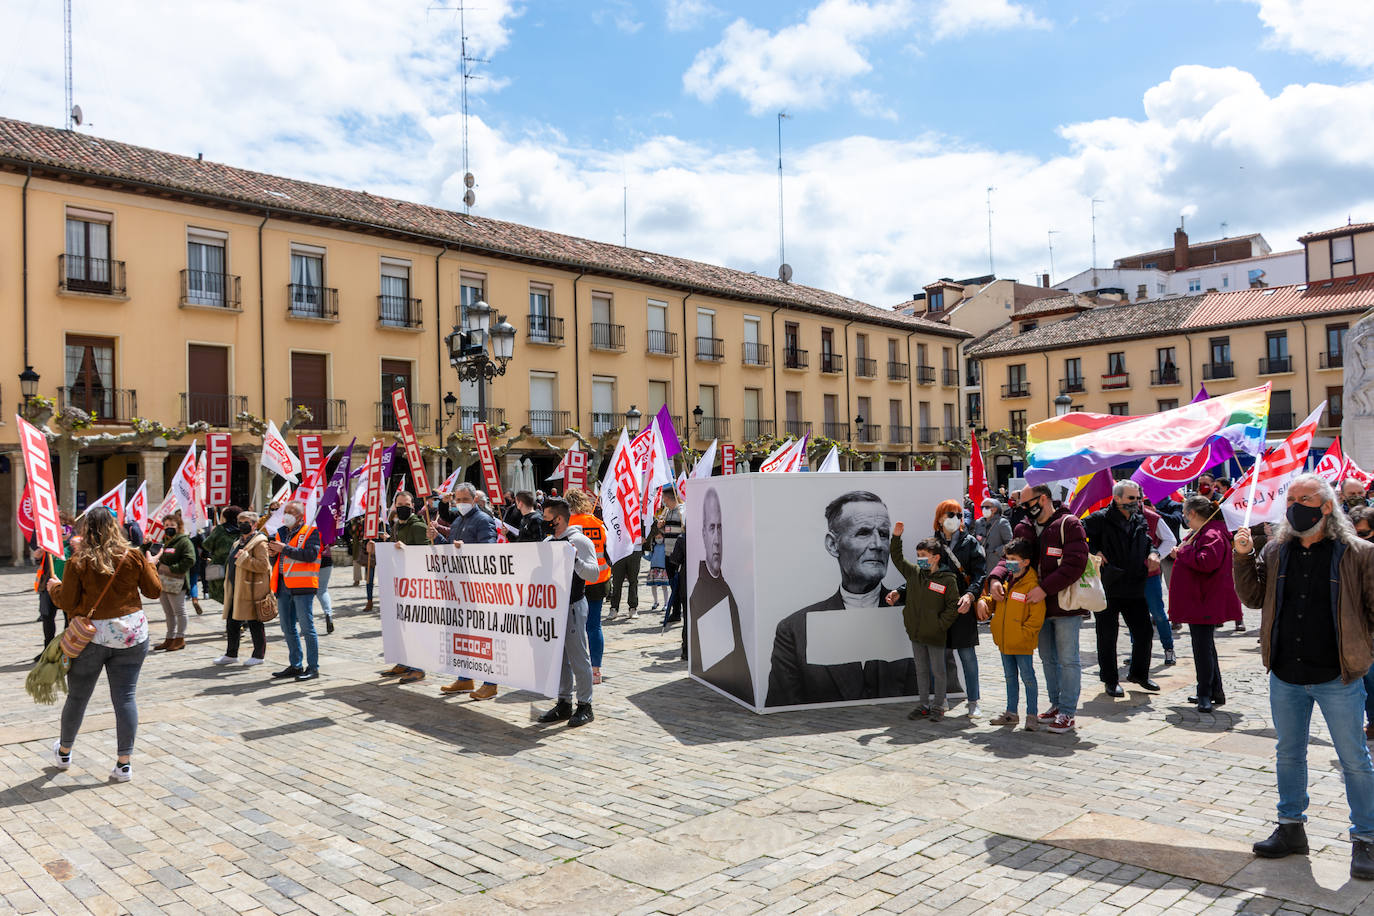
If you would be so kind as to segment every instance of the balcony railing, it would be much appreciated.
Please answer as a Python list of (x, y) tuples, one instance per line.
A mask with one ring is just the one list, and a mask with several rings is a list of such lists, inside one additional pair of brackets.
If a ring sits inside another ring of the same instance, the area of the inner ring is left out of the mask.
[(234, 311), (241, 311), (241, 284), (238, 276), (206, 271), (183, 269), (180, 273), (181, 296), (180, 303), (181, 307), (192, 306), (216, 307)]
[(292, 415), (296, 406), (304, 406), (311, 411), (312, 419), (297, 424), (297, 428), (321, 430), (342, 430), (347, 428), (347, 400), (312, 397), (293, 397), (286, 398), (287, 416)]
[(750, 419), (743, 420), (744, 440), (751, 441), (763, 437), (773, 437), (775, 430), (775, 424), (773, 420)]
[(881, 426), (876, 424), (858, 424), (855, 428), (855, 440), (860, 443), (865, 444), (875, 444), (881, 442)]
[(742, 361), (745, 366), (764, 367), (770, 365), (768, 345), (754, 342), (744, 342), (742, 346)]
[(180, 394), (182, 423), (205, 422), (214, 428), (223, 429), (241, 428), (242, 424), (236, 417), (247, 410), (247, 396), (216, 394), (204, 394), (183, 392)]
[(1344, 360), (1344, 356), (1343, 352), (1334, 352), (1324, 351), (1319, 354), (1319, 369), (1334, 369), (1343, 368)]
[(1013, 399), (1026, 398), (1030, 397), (1030, 383), (1022, 381), (1005, 384), (1001, 386), (1001, 395), (1003, 399)]
[(953, 441), (960, 440), (964, 432), (957, 426), (943, 426), (943, 436), (946, 441)]
[(804, 435), (810, 433), (812, 425), (809, 421), (801, 420), (785, 420), (783, 426), (785, 435), (794, 438), (799, 438)]
[(98, 418), (100, 424), (129, 424), (137, 414), (136, 390), (79, 386), (58, 387), (59, 407), (75, 407)]
[(1012, 419), (1009, 423), (1009, 431), (1014, 435), (1023, 436), (1027, 433), (1028, 423), (1025, 419)]
[(483, 409), (471, 406), (464, 406), (459, 408), (459, 420), (462, 432), (470, 434), (475, 423), (484, 422), (490, 427), (498, 427), (505, 423), (505, 409), (490, 407)]
[(592, 436), (601, 436), (624, 425), (625, 421), (623, 413), (594, 412), (590, 412), (590, 430)]
[(1271, 430), (1279, 430), (1290, 431), (1295, 428), (1295, 416), (1292, 412), (1284, 413), (1275, 413), (1271, 412), (1269, 416), (1269, 421), (1268, 428)]
[(941, 373), (941, 383), (943, 387), (958, 387), (958, 382), (959, 374), (956, 368), (942, 368)]
[(378, 296), (378, 321), (380, 326), (402, 328), (417, 329), (422, 327), (422, 299), (382, 294)]
[(1103, 390), (1122, 389), (1130, 387), (1130, 382), (1129, 373), (1124, 372), (1104, 374), (1101, 379), (1101, 386)]
[(288, 284), (288, 317), (338, 321), (338, 289), (298, 284)]
[(844, 360), (842, 355), (835, 353), (822, 351), (820, 358), (820, 371), (823, 373), (834, 374), (843, 373)]
[(126, 294), (125, 271), (125, 262), (107, 259), (68, 254), (59, 255), (59, 289), (63, 291), (122, 296)]
[(662, 330), (648, 330), (647, 335), (647, 354), (673, 356), (677, 353), (678, 345), (676, 333)]
[(728, 441), (730, 438), (728, 418), (702, 416), (697, 423), (696, 432), (696, 439), (703, 441), (708, 441), (712, 439), (720, 439)]
[(1234, 368), (1234, 364), (1229, 361), (1224, 362), (1218, 362), (1204, 363), (1202, 367), (1203, 379), (1206, 380), (1229, 379), (1235, 377)]
[(965, 379), (965, 387), (972, 387), (981, 385), (981, 375), (980, 362), (972, 361), (966, 364)]
[(827, 421), (822, 423), (823, 435), (827, 438), (838, 441), (848, 441), (849, 437), (849, 424), (839, 422)]
[(855, 376), (862, 378), (875, 378), (877, 375), (877, 360), (864, 357), (859, 357), (854, 360), (855, 372)]
[(809, 351), (804, 349), (790, 348), (785, 348), (783, 352), (784, 357), (783, 362), (783, 367), (789, 369), (795, 369), (800, 370), (808, 368), (809, 364)]
[(897, 362), (889, 361), (887, 365), (888, 369), (888, 379), (892, 381), (906, 381), (910, 378), (909, 364), (902, 362)]
[(889, 429), (888, 442), (891, 444), (910, 444), (912, 437), (912, 428), (908, 425), (891, 425), (887, 428)]
[(526, 340), (531, 343), (562, 346), (564, 342), (564, 319), (544, 314), (531, 314), (527, 316), (528, 324)]
[(549, 410), (531, 410), (528, 414), (528, 424), (533, 435), (562, 436), (571, 424), (571, 416), (569, 411)]
[[(431, 404), (423, 402), (408, 402), (412, 426), (418, 436), (422, 436), (432, 430)], [(388, 400), (383, 402), (374, 402), (376, 422), (375, 429), (379, 431), (398, 432), (399, 426), (392, 401)]]
[(1151, 370), (1151, 375), (1150, 384), (1152, 387), (1173, 386), (1180, 384), (1180, 376), (1176, 367), (1169, 369), (1157, 369)]
[(723, 345), (723, 339), (718, 338), (697, 336), (696, 340), (695, 358), (699, 361), (719, 362), (724, 360)]
[(1062, 394), (1073, 393), (1083, 393), (1086, 389), (1086, 383), (1084, 378), (1080, 377), (1072, 377), (1060, 379), (1060, 391)]
[(915, 366), (916, 378), (917, 384), (934, 384), (936, 375), (934, 366), (922, 365)]
[(624, 325), (599, 323), (593, 323), (591, 327), (592, 337), (591, 345), (593, 349), (599, 350), (620, 352), (625, 350), (625, 330)]
[(940, 440), (940, 435), (941, 431), (940, 427), (930, 426), (922, 426), (917, 428), (917, 441), (921, 444), (932, 444)]
[(1259, 367), (1258, 371), (1260, 375), (1279, 374), (1293, 372), (1292, 356), (1282, 357), (1263, 357), (1259, 359)]

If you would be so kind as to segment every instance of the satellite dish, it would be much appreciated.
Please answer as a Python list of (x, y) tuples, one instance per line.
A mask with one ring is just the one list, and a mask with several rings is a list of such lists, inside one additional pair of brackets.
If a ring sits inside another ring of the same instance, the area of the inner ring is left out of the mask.
[(463, 201), (466, 206), (471, 207), (475, 204), (476, 196), (474, 191), (470, 188), (464, 192)]
[(80, 126), (83, 122), (83, 113), (80, 105), (73, 105), (71, 112), (71, 116), (73, 121), (76, 126)]
[(472, 189), (475, 185), (475, 176), (470, 172), (466, 172), (463, 181), (465, 188)]
[(793, 269), (788, 263), (781, 264), (778, 272), (778, 276), (781, 281), (787, 283), (793, 278)]

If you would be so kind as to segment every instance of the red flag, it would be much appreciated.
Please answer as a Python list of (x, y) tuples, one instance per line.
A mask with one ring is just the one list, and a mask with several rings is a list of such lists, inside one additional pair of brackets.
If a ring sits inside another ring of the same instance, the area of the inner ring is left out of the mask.
[(980, 511), (983, 501), (988, 498), (989, 494), (985, 469), (976, 433), (970, 432), (971, 446), (969, 476), (969, 498), (972, 502), (975, 515)]
[(378, 536), (380, 511), (385, 483), (382, 473), (382, 464), (383, 444), (381, 440), (374, 439), (370, 447), (365, 482), (367, 496), (364, 529), (364, 538), (374, 539)]
[(730, 443), (723, 443), (720, 447), (723, 475), (731, 475), (735, 474), (736, 468), (736, 453), (735, 446)]
[(57, 498), (51, 474), (51, 458), (45, 434), (20, 416), (16, 415), (17, 430), (23, 456), (27, 481), (27, 489), (32, 498), (32, 509), (35, 533), (39, 547), (60, 558), (63, 554), (62, 531)]
[(35, 529), (32, 502), (27, 485), (26, 486), (17, 511), (17, 522), (20, 530), (26, 542), (32, 540)]
[(230, 498), (230, 489), (232, 450), (231, 434), (225, 433), (208, 433), (206, 437), (205, 452), (207, 465), (206, 484), (206, 500), (209, 506), (221, 507), (228, 505)]
[(392, 394), (393, 407), (415, 490), (415, 495), (422, 500), (427, 498), (432, 494), (424, 466), (422, 453), (420, 449), (409, 410), (404, 388), (394, 390)]
[(319, 434), (298, 434), (297, 437), (302, 477), (312, 471), (323, 460), (323, 436)]
[(473, 433), (478, 449), (479, 458), (489, 499), (495, 506), (504, 503), (496, 464), (490, 444), (487, 424), (483, 422), (473, 423)]

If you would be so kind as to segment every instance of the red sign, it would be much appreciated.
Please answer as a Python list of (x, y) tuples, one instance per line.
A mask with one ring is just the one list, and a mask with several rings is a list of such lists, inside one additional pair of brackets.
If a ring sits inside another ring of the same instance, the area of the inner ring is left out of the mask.
[(731, 443), (725, 443), (720, 446), (720, 451), (722, 463), (722, 475), (733, 475), (736, 471), (736, 451), (735, 446)]
[(565, 477), (566, 489), (570, 490), (576, 488), (585, 490), (587, 479), (587, 453), (580, 450), (575, 450), (567, 453), (565, 457), (566, 462)]
[(58, 557), (63, 556), (62, 531), (58, 503), (51, 473), (51, 459), (45, 434), (16, 414), (18, 435), (24, 460), (28, 491), (31, 499), (35, 533), (39, 547)]
[(628, 449), (618, 449), (613, 458), (612, 474), (615, 488), (615, 497), (619, 503), (622, 515), (628, 530), (630, 541), (639, 541), (642, 537), (641, 509), (638, 482), (636, 470), (631, 467), (631, 457)]
[(393, 407), (415, 489), (415, 495), (421, 499), (426, 499), (432, 494), (424, 466), (423, 455), (417, 440), (404, 389), (397, 389), (392, 393)]
[(384, 483), (382, 471), (383, 442), (374, 438), (370, 448), (367, 468), (366, 493), (367, 500), (364, 527), (364, 538), (375, 539), (379, 531), (379, 517)]
[(323, 460), (323, 436), (318, 434), (297, 434), (298, 448), (301, 461), (301, 473), (302, 479), (310, 474)]
[(226, 433), (208, 433), (206, 437), (205, 453), (207, 462), (206, 485), (206, 500), (210, 506), (227, 506), (230, 500), (230, 483), (232, 452), (231, 434)]
[(493, 660), (493, 640), (485, 637), (453, 633), (453, 654), (485, 660)]
[(496, 464), (490, 444), (487, 425), (483, 422), (473, 423), (473, 434), (478, 448), (478, 452), (488, 496), (494, 505), (502, 504), (503, 498)]

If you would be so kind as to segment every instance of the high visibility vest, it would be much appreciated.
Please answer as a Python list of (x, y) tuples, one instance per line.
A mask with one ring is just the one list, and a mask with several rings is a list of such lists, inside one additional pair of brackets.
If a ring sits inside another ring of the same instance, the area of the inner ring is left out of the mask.
[(604, 524), (594, 515), (573, 515), (570, 520), (570, 524), (579, 526), (584, 534), (593, 544), (596, 550), (599, 572), (598, 577), (593, 584), (600, 584), (610, 580), (612, 571), (605, 552), (605, 545), (607, 534)]
[[(318, 553), (312, 561), (292, 560), (279, 553), (274, 564), (273, 575), (273, 591), (277, 593), (281, 588), (292, 589), (318, 588), (318, 581), (320, 566)], [(315, 530), (314, 526), (304, 525), (288, 543), (292, 547), (301, 547)], [(277, 541), (281, 541), (280, 532), (273, 536)]]

